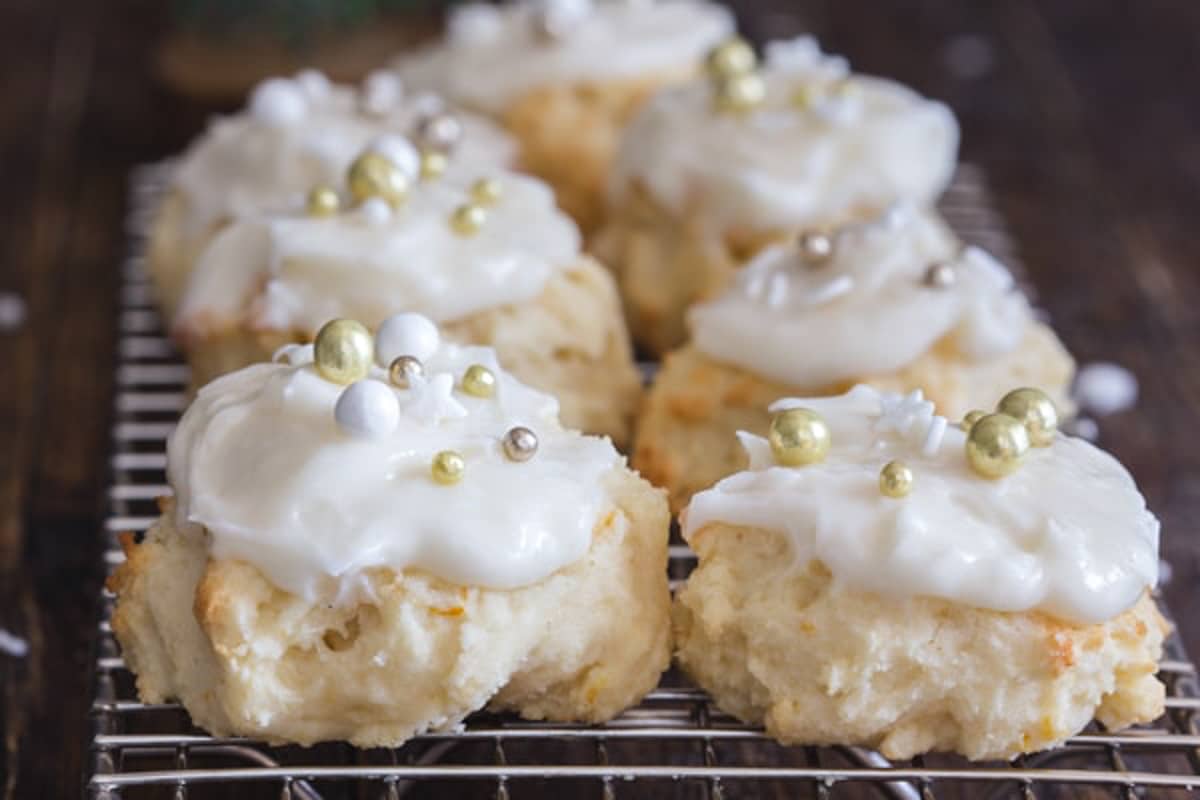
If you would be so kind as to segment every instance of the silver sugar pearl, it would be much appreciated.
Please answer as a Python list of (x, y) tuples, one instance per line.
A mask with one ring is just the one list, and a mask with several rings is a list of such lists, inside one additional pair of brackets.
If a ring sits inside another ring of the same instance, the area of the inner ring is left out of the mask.
[(832, 238), (828, 234), (817, 232), (805, 232), (799, 237), (798, 246), (803, 259), (809, 266), (817, 266), (823, 264), (832, 257), (834, 247)]
[(943, 262), (937, 262), (928, 267), (923, 277), (923, 284), (927, 287), (937, 289), (945, 289), (950, 287), (956, 282), (956, 272), (951, 264)]
[(430, 149), (442, 152), (447, 152), (453, 149), (458, 143), (462, 135), (462, 124), (454, 115), (447, 113), (437, 113), (423, 117), (417, 124), (415, 134), (422, 149)]
[(503, 438), (503, 448), (506, 455), (510, 460), (517, 462), (523, 462), (531, 459), (538, 449), (538, 438), (532, 430), (522, 426), (517, 426), (510, 429)]
[(422, 362), (414, 356), (404, 355), (394, 359), (389, 366), (388, 376), (391, 383), (398, 388), (410, 388), (412, 379), (421, 377), (424, 371)]

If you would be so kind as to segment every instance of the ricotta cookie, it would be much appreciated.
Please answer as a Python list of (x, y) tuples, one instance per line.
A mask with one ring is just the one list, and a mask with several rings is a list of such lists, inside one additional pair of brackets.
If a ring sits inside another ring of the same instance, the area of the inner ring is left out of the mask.
[(918, 401), (860, 386), (839, 397), (780, 400), (768, 439), (743, 433), (751, 467), (696, 495), (683, 517), (682, 534), (699, 556), (699, 565), (677, 596), (674, 615), (678, 662), (724, 709), (786, 743), (865, 745), (897, 760), (934, 750), (955, 751), (971, 759), (999, 759), (1059, 745), (1095, 718), (1110, 731), (1150, 721), (1164, 712), (1164, 687), (1155, 676), (1167, 626), (1150, 594), (1157, 578), (1159, 526), (1129, 474), (1115, 459), (1085, 441), (1055, 433), (1044, 395), (1028, 389), (1006, 396), (1001, 412), (983, 416), (966, 431), (933, 414)]
[[(669, 662), (668, 513), (662, 494), (629, 470), (609, 441), (562, 428), (554, 398), (529, 388), (501, 370), (491, 349), (442, 343), (421, 319), (407, 314), (390, 321), (375, 342), (357, 322), (341, 320), (326, 327), (315, 346), (291, 346), (274, 363), (256, 364), (203, 387), (168, 444), (168, 478), (175, 495), (141, 544), (125, 541), (127, 558), (109, 582), (118, 599), (112, 623), (143, 702), (181, 701), (196, 724), (219, 736), (249, 736), (275, 743), (345, 740), (362, 747), (396, 746), (422, 731), (451, 730), (478, 709), (512, 710), (527, 718), (585, 722), (607, 721), (652, 688)], [(395, 357), (389, 371), (369, 361), (399, 351), (420, 352)]]
[(470, 3), (452, 9), (443, 41), (397, 60), (396, 67), (406, 84), (435, 90), (465, 107), (492, 116), (503, 123), (519, 141), (521, 166), (548, 181), (555, 189), (560, 202), (587, 234), (595, 230), (604, 216), (606, 183), (620, 131), (646, 98), (665, 85), (685, 80), (697, 73), (708, 51), (734, 32), (733, 18), (724, 7), (702, 0), (534, 0), (497, 5)]
[[(449, 110), (441, 99), (429, 93), (408, 92), (391, 72), (375, 72), (358, 87), (331, 84), (320, 72), (306, 71), (291, 78), (271, 78), (254, 89), (244, 111), (216, 119), (174, 164), (166, 196), (152, 224), (147, 261), (164, 314), (173, 316), (195, 259), (215, 233), (231, 221), (280, 212), (295, 212), (320, 203), (319, 189), (337, 185), (353, 160), (368, 146), (397, 150), (392, 136), (408, 137), (419, 146), (416, 153), (403, 144), (403, 159), (436, 168), (440, 162), (450, 164), (450, 179), (512, 164), (516, 145), (501, 129), (481, 116)], [(452, 149), (455, 157), (449, 162), (445, 154)]]
[(767, 248), (738, 273), (731, 286), (712, 301), (694, 307), (690, 313), (691, 343), (667, 355), (641, 410), (633, 465), (655, 483), (667, 488), (677, 511), (693, 493), (746, 466), (733, 433), (739, 429), (765, 436), (769, 424), (768, 403), (783, 395), (835, 395), (860, 382), (895, 391), (922, 390), (939, 412), (956, 420), (972, 409), (987, 408), (1013, 384), (1045, 387), (1064, 415), (1072, 410), (1068, 392), (1075, 364), (1052, 331), (1037, 319), (1007, 270), (983, 250), (962, 246), (933, 212), (901, 204), (871, 222), (852, 223), (823, 235), (816, 245), (810, 236)]

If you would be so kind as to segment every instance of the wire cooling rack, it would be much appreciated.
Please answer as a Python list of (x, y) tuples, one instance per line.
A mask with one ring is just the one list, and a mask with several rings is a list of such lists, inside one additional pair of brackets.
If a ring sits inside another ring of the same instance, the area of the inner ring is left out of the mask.
[[(1159, 672), (1167, 687), (1167, 713), (1153, 725), (1113, 735), (1093, 726), (1060, 749), (1007, 762), (972, 764), (951, 756), (931, 756), (893, 764), (874, 752), (855, 748), (784, 747), (718, 710), (704, 693), (673, 672), (641, 704), (605, 726), (579, 726), (526, 722), (510, 716), (474, 714), (460, 733), (422, 735), (399, 749), (359, 750), (343, 744), (277, 748), (243, 738), (214, 738), (193, 727), (179, 705), (140, 703), (109, 626), (112, 598), (104, 595), (95, 672), (90, 766), (85, 789), (88, 798), (282, 798), (288, 800), (451, 798), (616, 798), (882, 797), (927, 799), (959, 797), (1185, 797), (1200, 787), (1200, 734), (1195, 716), (1200, 707), (1195, 667), (1173, 634)], [(122, 286), (110, 501), (105, 528), (107, 569), (122, 561), (117, 532), (146, 530), (157, 516), (156, 498), (167, 493), (165, 442), (184, 404), (188, 371), (162, 332), (141, 261), (148, 217), (164, 182), (166, 166), (145, 167), (133, 175), (129, 232), (131, 247)], [(961, 237), (1016, 265), (1016, 254), (979, 169), (965, 164), (944, 199), (943, 211)], [(671, 549), (670, 578), (684, 579), (694, 560), (683, 545)]]

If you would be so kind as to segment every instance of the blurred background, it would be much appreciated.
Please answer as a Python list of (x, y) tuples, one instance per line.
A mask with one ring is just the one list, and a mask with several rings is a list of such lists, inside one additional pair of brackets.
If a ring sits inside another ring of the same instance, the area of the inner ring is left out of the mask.
[[(0, 389), (0, 628), (28, 632), (28, 658), (0, 661), (0, 734), (7, 744), (0, 770), (0, 798), (76, 796), (82, 766), (89, 648), (100, 576), (98, 527), (105, 487), (118, 283), (129, 169), (177, 153), (213, 113), (239, 106), (246, 90), (262, 77), (312, 65), (349, 80), (437, 30), (439, 7), (423, 0), (182, 0), (178, 2), (1, 0), (0, 5)], [(1100, 420), (1100, 440), (1129, 466), (1164, 524), (1164, 556), (1173, 569), (1165, 594), (1193, 653), (1200, 651), (1199, 545), (1192, 529), (1200, 515), (1200, 88), (1200, 1), (1120, 3), (1097, 0), (1019, 0), (970, 4), (949, 0), (753, 0), (734, 4), (745, 33), (756, 40), (813, 32), (830, 52), (845, 54), (858, 71), (889, 75), (949, 104), (963, 123), (962, 159), (984, 167), (1043, 306), (1078, 362), (1112, 361), (1131, 369), (1141, 384), (1136, 408)]]

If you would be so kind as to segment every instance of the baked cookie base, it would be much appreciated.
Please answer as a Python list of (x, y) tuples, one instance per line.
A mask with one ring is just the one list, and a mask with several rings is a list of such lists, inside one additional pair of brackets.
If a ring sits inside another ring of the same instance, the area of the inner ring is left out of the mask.
[(649, 97), (663, 87), (687, 80), (695, 74), (695, 68), (684, 68), (631, 79), (551, 85), (528, 92), (511, 103), (501, 116), (501, 121), (520, 143), (520, 169), (542, 178), (554, 188), (560, 207), (576, 220), (586, 238), (597, 230), (606, 215), (608, 177), (621, 135), (627, 123)]
[(511, 591), (453, 585), (420, 571), (371, 570), (365, 577), (364, 600), (346, 605), (310, 602), (279, 589), (247, 562), (208, 559), (207, 532), (201, 528), (177, 529), (170, 505), (141, 544), (125, 539), (126, 560), (111, 577), (109, 587), (119, 596), (111, 623), (144, 703), (180, 700), (196, 723), (216, 736), (245, 735), (271, 742), (308, 744), (341, 739), (362, 747), (395, 746), (423, 731), (452, 729), (470, 713), (485, 707), (513, 711), (527, 718), (590, 723), (605, 722), (652, 690), (669, 661), (669, 593), (666, 578), (668, 513), (660, 492), (625, 468), (617, 468), (604, 479), (615, 507), (598, 522), (588, 554), (536, 584)]
[(856, 744), (874, 748), (890, 759), (905, 759), (930, 751), (955, 751), (971, 759), (1001, 759), (1058, 745), (1096, 718), (1110, 731), (1158, 718), (1164, 710), (1164, 686), (1155, 676), (1168, 626), (1148, 593), (1118, 617), (1092, 626), (1068, 624), (1040, 613), (1006, 613), (977, 609), (932, 598), (890, 598), (841, 587), (819, 562), (797, 566), (785, 536), (772, 531), (719, 524), (704, 527), (691, 538), (701, 562), (675, 600), (673, 615), (678, 660), (684, 669), (726, 711), (751, 724), (762, 724), (770, 735), (787, 744)]

